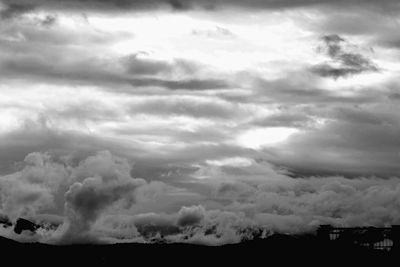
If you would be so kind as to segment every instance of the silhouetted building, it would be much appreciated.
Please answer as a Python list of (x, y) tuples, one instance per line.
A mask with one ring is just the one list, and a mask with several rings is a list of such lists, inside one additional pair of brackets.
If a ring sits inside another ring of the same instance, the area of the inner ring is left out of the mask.
[(392, 251), (400, 252), (400, 225), (395, 225), (393, 226), (392, 227), (391, 238), (393, 242)]
[(400, 251), (400, 225), (394, 225), (390, 227), (381, 228), (371, 227), (333, 227), (329, 225), (322, 225), (318, 228), (317, 233), (318, 239), (322, 242), (339, 242), (346, 245), (356, 245), (362, 247), (373, 249), (391, 251)]
[(318, 229), (317, 231), (317, 235), (320, 241), (326, 242), (331, 240), (330, 235), (333, 229), (334, 228), (330, 225), (321, 225)]

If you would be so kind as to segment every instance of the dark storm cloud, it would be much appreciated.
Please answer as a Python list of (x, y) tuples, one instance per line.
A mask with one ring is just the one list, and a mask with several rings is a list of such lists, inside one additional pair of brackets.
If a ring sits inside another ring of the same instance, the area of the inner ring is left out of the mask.
[[(141, 67), (137, 61), (134, 67), (129, 67), (129, 74), (122, 71), (118, 71), (115, 68), (105, 69), (104, 64), (119, 64), (112, 61), (104, 60), (97, 58), (88, 58), (75, 62), (70, 62), (63, 64), (59, 61), (69, 61), (65, 58), (59, 58), (57, 63), (49, 61), (46, 56), (41, 57), (35, 56), (23, 56), (2, 61), (0, 65), (2, 72), (1, 76), (7, 79), (17, 78), (19, 79), (24, 78), (29, 80), (46, 81), (66, 83), (76, 83), (100, 85), (108, 85), (112, 84), (121, 85), (131, 85), (135, 87), (159, 87), (171, 90), (201, 90), (224, 89), (232, 87), (227, 81), (216, 79), (185, 79), (173, 80), (162, 78), (136, 78), (129, 75), (155, 74), (162, 71), (173, 71), (168, 69), (169, 65), (165, 63), (153, 63), (143, 62)], [(123, 90), (121, 92), (129, 93), (129, 89), (119, 88), (113, 91)]]
[(144, 56), (149, 55), (145, 52), (139, 52), (128, 56), (121, 59), (122, 64), (124, 65), (128, 73), (135, 75), (154, 75), (159, 74), (170, 75), (174, 73), (187, 75), (194, 74), (199, 71), (202, 66), (196, 62), (184, 59), (175, 59), (172, 61), (159, 60), (155, 59), (147, 58)]
[[(98, 56), (91, 56), (86, 53), (87, 46), (94, 50), (98, 49), (98, 45), (112, 42), (121, 37), (121, 34), (108, 34), (97, 31), (89, 27), (81, 27), (86, 29), (85, 35), (74, 29), (64, 30), (60, 30), (55, 27), (38, 27), (35, 25), (14, 23), (10, 25), (6, 24), (0, 36), (0, 45), (2, 52), (0, 55), (0, 68), (1, 72), (0, 77), (3, 79), (27, 79), (31, 81), (68, 82), (79, 82), (100, 84), (105, 83), (121, 83), (124, 78), (123, 74), (109, 67), (104, 68), (104, 65), (110, 65), (115, 66), (111, 60)], [(39, 22), (48, 25), (54, 23), (53, 19), (47, 20)], [(75, 56), (71, 59), (71, 55)]]
[(130, 73), (135, 74), (139, 74), (147, 75), (163, 73), (168, 72), (171, 70), (171, 65), (164, 61), (160, 60), (151, 60), (140, 59), (138, 54), (133, 54), (126, 59), (127, 71)]
[(63, 64), (60, 62), (52, 62), (48, 60), (48, 58), (33, 57), (14, 58), (13, 60), (5, 60), (1, 62), (0, 68), (3, 70), (1, 75), (5, 78), (24, 78), (30, 80), (60, 82), (66, 83), (70, 82), (88, 84), (119, 84), (127, 82), (123, 75), (116, 73), (111, 70), (106, 70), (100, 67), (101, 62), (96, 62), (98, 59), (87, 59), (80, 62), (75, 62), (75, 64)]
[[(1, 77), (5, 79), (21, 79), (59, 83), (70, 83), (104, 85), (131, 85), (135, 87), (159, 87), (171, 90), (201, 90), (224, 89), (232, 87), (227, 81), (215, 78), (195, 78), (197, 72), (207, 67), (193, 61), (179, 58), (169, 61), (148, 58), (146, 53), (142, 52), (118, 58), (111, 58), (106, 56), (88, 55), (85, 50), (89, 44), (95, 49), (97, 45), (111, 42), (117, 38), (123, 38), (131, 37), (120, 33), (106, 34), (87, 27), (88, 33), (83, 35), (74, 31), (70, 32), (57, 31), (56, 29), (40, 29), (36, 27), (23, 25), (15, 25), (5, 27), (4, 37), (0, 36), (0, 45), (7, 53), (0, 55), (0, 63)], [(112, 91), (128, 92), (132, 91), (120, 86)], [(51, 25), (55, 21), (51, 19), (44, 24)], [(15, 36), (17, 30), (19, 34)], [(74, 55), (73, 60), (70, 55)]]
[[(335, 174), (340, 173), (353, 176), (373, 174), (380, 176), (398, 176), (400, 172), (397, 164), (399, 147), (399, 139), (395, 133), (400, 128), (399, 113), (395, 92), (399, 86), (391, 81), (372, 86), (367, 86), (357, 89), (350, 87), (340, 90), (327, 90), (320, 86), (319, 80), (302, 72), (298, 75), (289, 73), (286, 78), (270, 81), (256, 80), (257, 97), (249, 101), (276, 104), (276, 109), (273, 114), (252, 120), (249, 125), (268, 127), (295, 127), (301, 131), (294, 134), (283, 144), (278, 147), (263, 150), (272, 154), (268, 158), (274, 163), (287, 167), (298, 175), (323, 174)], [(330, 53), (334, 55), (338, 51), (333, 48)]]
[(353, 8), (368, 7), (382, 8), (385, 10), (390, 7), (399, 7), (398, 1), (392, 0), (383, 0), (381, 5), (377, 4), (375, 0), (265, 0), (267, 1), (259, 0), (245, 1), (233, 0), (219, 1), (217, 0), (216, 3), (222, 5), (227, 4), (225, 5), (243, 6), (241, 7), (256, 8), (278, 9), (285, 8), (308, 7), (316, 6), (341, 7), (355, 7)]
[(278, 103), (284, 106), (287, 104), (306, 104), (310, 105), (319, 104), (341, 104), (345, 103), (350, 104), (355, 104), (372, 103), (380, 100), (385, 97), (375, 89), (377, 88), (364, 88), (364, 90), (360, 91), (349, 89), (346, 95), (341, 94), (341, 92), (324, 89), (324, 87), (319, 85), (320, 81), (308, 73), (301, 71), (297, 73), (288, 73), (282, 78), (271, 80), (267, 80), (260, 78), (255, 78), (252, 85), (258, 93), (255, 98), (249, 97), (248, 101), (267, 103)]
[(347, 52), (345, 46), (344, 47), (346, 40), (341, 37), (337, 35), (327, 35), (322, 37), (323, 45), (320, 50), (328, 55), (333, 62), (320, 64), (312, 67), (311, 71), (323, 77), (331, 77), (336, 78), (345, 77), (366, 72), (377, 72), (379, 69), (372, 61), (361, 54), (353, 52)]
[(249, 1), (229, 0), (202, 0), (198, 1), (188, 0), (153, 0), (147, 1), (141, 0), (137, 1), (123, 0), (112, 0), (108, 1), (102, 0), (84, 0), (86, 1), (70, 0), (53, 1), (47, 0), (2, 0), (7, 5), (15, 5), (24, 6), (33, 5), (41, 8), (56, 9), (91, 10), (103, 11), (124, 10), (130, 9), (135, 10), (167, 7), (171, 9), (180, 10), (187, 10), (195, 8), (212, 9), (228, 7), (238, 7), (252, 9), (270, 9), (293, 8), (306, 7), (321, 6), (345, 8), (358, 8), (362, 7), (373, 8), (387, 12), (399, 7), (398, 1), (392, 0), (381, 0), (379, 5), (375, 0), (253, 0)]
[(236, 104), (223, 101), (218, 101), (207, 99), (207, 100), (195, 98), (179, 97), (172, 99), (168, 99), (168, 97), (149, 97), (148, 99), (132, 105), (130, 111), (134, 114), (152, 114), (164, 116), (172, 116), (176, 115), (208, 118), (223, 119), (236, 118), (241, 115)]
[(198, 79), (176, 80), (171, 80), (152, 78), (139, 78), (135, 79), (129, 79), (129, 83), (134, 86), (145, 87), (157, 87), (166, 88), (172, 90), (204, 90), (223, 89), (227, 89), (231, 87), (231, 86), (228, 82), (224, 80), (214, 79)]
[(400, 140), (396, 132), (400, 130), (400, 119), (398, 115), (398, 108), (393, 105), (387, 106), (383, 103), (379, 105), (374, 105), (362, 107), (347, 107), (343, 108), (335, 107), (325, 114), (327, 122), (320, 127), (312, 128), (296, 134), (295, 138), (290, 139), (288, 144), (276, 149), (277, 153), (273, 162), (285, 165), (294, 170), (301, 170), (310, 173), (344, 173), (350, 175), (361, 175), (398, 176), (400, 170), (397, 163), (399, 155)]
[[(200, 90), (225, 89), (230, 86), (223, 80), (211, 79), (193, 79), (171, 80), (160, 78), (137, 78), (131, 77), (123, 72), (118, 72), (113, 69), (106, 69), (102, 68), (103, 63), (97, 58), (84, 60), (70, 64), (59, 64), (49, 62), (47, 59), (31, 58), (25, 58), (21, 60), (3, 61), (0, 67), (4, 70), (2, 74), (6, 79), (10, 79), (14, 78), (49, 82), (54, 83), (68, 84), (73, 83), (77, 84), (104, 85), (117, 85), (122, 87), (110, 89), (114, 92), (129, 93), (133, 90), (120, 85), (130, 85), (135, 88), (138, 87), (157, 87), (172, 90)], [(148, 67), (146, 66), (137, 74), (143, 74), (144, 69)]]
[(170, 1), (166, 0), (156, 1), (152, 0), (148, 1), (138, 0), (140, 1), (120, 0), (86, 0), (82, 1), (78, 0), (63, 0), (59, 1), (43, 0), (2, 0), (2, 3), (6, 5), (6, 9), (22, 10), (18, 13), (21, 13), (34, 8), (40, 9), (40, 8), (60, 10), (72, 10), (91, 11), (89, 10), (99, 11), (103, 10), (104, 11), (123, 10), (130, 9), (142, 9), (155, 8), (160, 6), (170, 6), (177, 9), (183, 9), (184, 5), (179, 2), (174, 0)]
[(10, 19), (18, 17), (18, 16), (27, 12), (33, 11), (35, 9), (35, 5), (34, 4), (12, 3), (10, 4), (8, 4), (4, 9), (0, 10), (0, 19)]
[(302, 111), (298, 112), (294, 112), (289, 110), (283, 110), (283, 111), (272, 115), (257, 119), (251, 122), (254, 125), (266, 127), (288, 127), (305, 128), (308, 124), (312, 124), (313, 120), (306, 112)]
[(56, 23), (57, 19), (57, 17), (53, 15), (48, 15), (40, 22), (41, 24), (42, 25), (47, 27), (51, 26)]

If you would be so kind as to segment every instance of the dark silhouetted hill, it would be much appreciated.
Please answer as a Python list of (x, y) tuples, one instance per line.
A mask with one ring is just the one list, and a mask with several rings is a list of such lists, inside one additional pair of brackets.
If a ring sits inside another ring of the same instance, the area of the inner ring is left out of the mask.
[(370, 263), (381, 264), (399, 259), (398, 255), (391, 254), (387, 252), (368, 249), (344, 244), (340, 242), (321, 242), (314, 235), (294, 236), (278, 234), (265, 239), (256, 239), (240, 243), (214, 247), (180, 243), (170, 244), (138, 244), (134, 243), (107, 245), (78, 245), (58, 246), (34, 243), (20, 243), (4, 238), (0, 238), (1, 260), (30, 266), (59, 265), (68, 266), (74, 264), (91, 264), (88, 266), (129, 266), (146, 264), (177, 265), (187, 266), (194, 265), (235, 264), (235, 266), (258, 266), (261, 262), (262, 266), (269, 266), (277, 263), (286, 264), (303, 264), (323, 266), (330, 264), (355, 264)]

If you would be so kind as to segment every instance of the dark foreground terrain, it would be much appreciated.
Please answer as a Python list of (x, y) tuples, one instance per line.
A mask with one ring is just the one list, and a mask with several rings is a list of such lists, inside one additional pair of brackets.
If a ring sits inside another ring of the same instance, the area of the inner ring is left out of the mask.
[(95, 266), (104, 265), (111, 266), (160, 265), (186, 266), (199, 265), (208, 265), (212, 266), (216, 264), (225, 266), (231, 264), (249, 266), (278, 266), (282, 264), (306, 264), (316, 266), (323, 266), (340, 264), (345, 266), (349, 263), (354, 264), (363, 264), (368, 263), (381, 264), (390, 262), (396, 264), (400, 258), (398, 253), (394, 250), (390, 252), (369, 249), (333, 241), (329, 242), (321, 242), (314, 236), (297, 237), (282, 235), (275, 235), (266, 239), (258, 239), (237, 244), (214, 247), (185, 244), (126, 244), (104, 245), (82, 245), (56, 246), (41, 244), (32, 244), (20, 243), (0, 237), (1, 262), (9, 262), (13, 264), (23, 264), (23, 266), (57, 266), (90, 264), (86, 266)]

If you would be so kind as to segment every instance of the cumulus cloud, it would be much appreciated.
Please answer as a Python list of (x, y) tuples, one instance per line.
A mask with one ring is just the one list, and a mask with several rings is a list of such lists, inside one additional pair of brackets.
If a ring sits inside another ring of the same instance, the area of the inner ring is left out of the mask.
[[(246, 184), (246, 190), (241, 182), (231, 182), (229, 192), (235, 191), (241, 198), (233, 197), (232, 193), (227, 194), (227, 190), (222, 191), (220, 186), (218, 190), (219, 197), (224, 197), (224, 202), (220, 202), (219, 208), (206, 208), (202, 206), (194, 206), (184, 207), (176, 213), (170, 214), (144, 214), (118, 218), (114, 217), (107, 217), (101, 222), (100, 227), (106, 232), (114, 233), (113, 238), (122, 242), (125, 238), (120, 234), (128, 228), (136, 229), (127, 239), (131, 240), (135, 239), (147, 242), (186, 242), (213, 245), (238, 242), (258, 236), (267, 236), (273, 233), (285, 233), (290, 234), (312, 232), (321, 224), (330, 224), (343, 227), (360, 226), (388, 226), (399, 223), (400, 217), (397, 209), (399, 184), (396, 178), (383, 182), (377, 178), (361, 178), (351, 179), (332, 177), (291, 178), (273, 183)], [(228, 188), (224, 183), (223, 188)]]
[(25, 162), (25, 166), (21, 171), (1, 177), (0, 181), (1, 185), (0, 189), (1, 195), (1, 204), (3, 212), (10, 218), (15, 221), (19, 217), (30, 216), (42, 210), (48, 209), (54, 206), (54, 195), (58, 190), (64, 180), (68, 177), (68, 173), (62, 164), (54, 163), (48, 154), (34, 153), (26, 155)]
[(65, 194), (65, 210), (67, 217), (68, 228), (61, 238), (66, 240), (75, 238), (90, 231), (90, 227), (98, 218), (104, 210), (113, 204), (119, 201), (125, 201), (124, 205), (130, 206), (134, 201), (134, 190), (146, 182), (141, 179), (133, 179), (130, 175), (130, 169), (128, 164), (120, 159), (111, 155), (109, 152), (103, 152), (87, 159), (77, 168), (77, 176), (86, 177), (82, 182), (77, 182), (73, 183)]
[[(240, 213), (218, 210), (208, 210), (201, 206), (184, 206), (176, 213), (169, 214), (161, 213), (150, 213), (131, 216), (109, 217), (105, 217), (97, 226), (105, 233), (109, 233), (112, 241), (123, 242), (127, 239), (142, 242), (183, 242), (196, 243), (210, 245), (218, 245), (230, 243), (236, 243), (246, 238), (250, 238), (254, 233), (258, 231), (257, 227), (253, 225), (251, 221), (247, 219)], [(125, 235), (127, 230), (129, 228), (129, 234)]]
[[(267, 236), (273, 233), (296, 233), (313, 232), (319, 224), (330, 224), (338, 226), (387, 226), (400, 223), (400, 215), (398, 211), (400, 186), (397, 178), (383, 180), (375, 177), (356, 177), (352, 179), (336, 176), (292, 178), (261, 162), (253, 162), (254, 167), (236, 166), (248, 172), (241, 172), (239, 176), (221, 164), (212, 166), (221, 170), (211, 172), (208, 178), (190, 182), (209, 189), (200, 191), (204, 198), (197, 204), (181, 203), (175, 211), (167, 212), (163, 211), (153, 212), (132, 213), (132, 207), (154, 201), (162, 201), (166, 195), (179, 193), (173, 186), (159, 182), (149, 182), (131, 176), (131, 165), (124, 159), (104, 151), (88, 157), (77, 164), (68, 163), (62, 158), (55, 158), (49, 154), (35, 153), (29, 154), (25, 160), (25, 167), (19, 172), (1, 177), (1, 213), (14, 220), (19, 217), (31, 218), (42, 226), (29, 236), (18, 236), (5, 228), (1, 231), (8, 236), (16, 239), (55, 243), (120, 242), (184, 242), (214, 245), (239, 242), (250, 238)], [(60, 225), (59, 216), (47, 215), (57, 195), (65, 196), (60, 214), (64, 214), (64, 222)], [(196, 186), (188, 186), (186, 190), (196, 190)], [(270, 167), (269, 174), (265, 171)]]
[(101, 178), (87, 178), (81, 183), (74, 183), (66, 193), (66, 211), (69, 225), (63, 237), (63, 239), (75, 238), (90, 231), (90, 226), (94, 223), (104, 209), (110, 206), (114, 203), (121, 200), (125, 200), (131, 203), (133, 196), (133, 192), (136, 187), (143, 183), (143, 181), (138, 182), (132, 181), (128, 181), (124, 183), (120, 181), (111, 181), (106, 182)]
[(89, 234), (91, 225), (95, 222), (104, 210), (117, 202), (128, 209), (135, 201), (135, 190), (147, 183), (142, 179), (133, 179), (130, 174), (131, 168), (127, 161), (113, 155), (108, 150), (89, 157), (76, 166), (67, 164), (63, 158), (52, 158), (49, 154), (31, 153), (25, 158), (25, 166), (21, 171), (1, 177), (1, 211), (14, 221), (19, 217), (34, 217), (38, 214), (51, 211), (55, 204), (55, 200), (65, 195), (65, 209), (56, 211), (60, 213), (64, 212), (66, 217), (64, 225), (58, 234), (63, 242), (74, 242), (75, 238), (80, 238)]
[(195, 225), (201, 222), (203, 219), (205, 215), (205, 209), (201, 206), (194, 206), (190, 207), (183, 207), (178, 213), (178, 217), (177, 222), (178, 226), (184, 227), (186, 226)]

